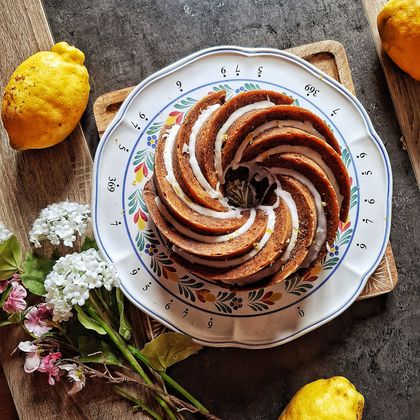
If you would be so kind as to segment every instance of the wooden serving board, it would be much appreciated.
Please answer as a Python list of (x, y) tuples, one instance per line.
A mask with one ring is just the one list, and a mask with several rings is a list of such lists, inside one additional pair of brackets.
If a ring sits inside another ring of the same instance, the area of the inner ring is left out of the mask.
[(381, 42), (377, 27), (377, 16), (388, 0), (363, 0), (364, 7), (380, 62), (382, 66), (399, 123), (403, 136), (401, 139), (403, 148), (407, 150), (419, 188), (420, 188), (420, 83), (401, 70), (388, 56), (382, 48)]
[[(328, 40), (301, 46), (287, 50), (287, 51), (303, 58), (337, 80), (354, 94), (355, 93), (350, 70), (346, 54), (343, 45), (335, 41)], [(360, 299), (368, 298), (389, 292), (396, 286), (398, 279), (394, 258), (390, 244), (388, 244), (385, 255), (377, 269), (370, 278), (359, 298)], [(101, 96), (97, 99), (94, 105), (94, 113), (98, 131), (101, 136), (114, 117), (124, 100), (134, 87), (129, 87), (123, 89), (108, 93)]]
[[(16, 152), (9, 146), (7, 135), (0, 119), (0, 221), (15, 233), (25, 250), (29, 249), (28, 233), (33, 222), (41, 209), (52, 203), (67, 200), (90, 204), (92, 160), (86, 140), (79, 125), (67, 140), (52, 148), (36, 151)], [(19, 342), (28, 339), (15, 325), (0, 328), (0, 361), (5, 375), (0, 374), (0, 419), (11, 420), (18, 417), (22, 420), (78, 419), (91, 420), (124, 419), (133, 417), (129, 404), (114, 394), (109, 384), (100, 381), (90, 382), (88, 391), (79, 393), (75, 398), (66, 394), (70, 385), (64, 380), (54, 386), (48, 386), (45, 375), (37, 374), (28, 375), (23, 369), (24, 357), (18, 354), (11, 355)], [(31, 55), (39, 51), (50, 49), (54, 42), (40, 0), (0, 0), (0, 92), (2, 92), (12, 73), (19, 64)], [(8, 403), (5, 397), (9, 387), (15, 407)], [(137, 418), (145, 418), (140, 414)]]

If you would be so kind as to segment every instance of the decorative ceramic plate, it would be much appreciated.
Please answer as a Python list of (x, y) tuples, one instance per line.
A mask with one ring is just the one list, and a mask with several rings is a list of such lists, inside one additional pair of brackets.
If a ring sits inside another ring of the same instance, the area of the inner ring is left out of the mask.
[[(235, 47), (217, 47), (195, 53), (152, 75), (138, 85), (125, 101), (101, 140), (95, 159), (93, 197), (94, 233), (104, 257), (115, 263), (120, 274), (122, 291), (137, 307), (173, 330), (188, 334), (197, 341), (209, 346), (237, 346), (251, 348), (264, 348), (288, 342), (318, 327), (342, 313), (357, 297), (382, 258), (388, 240), (390, 228), (392, 184), (390, 165), (386, 151), (362, 105), (353, 95), (334, 80), (307, 62), (290, 54), (272, 49), (247, 49)], [(167, 120), (180, 123), (191, 106), (207, 93), (224, 89), (230, 98), (240, 92), (256, 89), (269, 89), (283, 92), (294, 98), (296, 105), (309, 109), (325, 120), (336, 136), (342, 149), (342, 158), (352, 179), (350, 213), (347, 223), (340, 223), (335, 241), (321, 267), (311, 272), (302, 279), (292, 278), (274, 286), (251, 291), (233, 292), (190, 274), (170, 259), (162, 238), (149, 217), (142, 195), (142, 188), (153, 172), (154, 153), (160, 129)]]

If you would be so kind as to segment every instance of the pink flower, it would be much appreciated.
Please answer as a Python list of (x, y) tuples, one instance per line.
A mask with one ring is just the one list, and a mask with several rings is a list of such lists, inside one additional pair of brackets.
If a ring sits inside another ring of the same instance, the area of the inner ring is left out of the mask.
[(50, 318), (52, 314), (52, 310), (48, 309), (45, 303), (33, 307), (29, 309), (25, 316), (24, 326), (29, 332), (34, 334), (36, 337), (40, 337), (47, 332), (51, 330), (50, 322)]
[(37, 370), (43, 373), (48, 373), (48, 382), (50, 385), (54, 385), (56, 380), (59, 381), (60, 369), (55, 363), (61, 356), (61, 352), (55, 352), (49, 354), (41, 359), (41, 362)]
[(7, 280), (2, 280), (4, 281), (0, 281), (0, 293), (3, 293), (7, 288), (9, 284), (9, 281)]
[(38, 346), (28, 341), (24, 341), (19, 343), (18, 348), (23, 352), (27, 353), (25, 360), (24, 369), (26, 373), (31, 373), (38, 369), (40, 365), (41, 361), (40, 352)]
[(70, 382), (73, 382), (73, 385), (71, 389), (67, 394), (72, 395), (82, 390), (85, 385), (86, 377), (82, 366), (78, 366), (74, 363), (66, 364), (60, 365), (60, 369), (65, 370), (68, 372), (67, 376)]
[(15, 313), (22, 312), (26, 307), (26, 303), (24, 299), (27, 295), (26, 289), (16, 281), (11, 282), (13, 288), (6, 300), (3, 306), (3, 310), (8, 313)]
[(11, 280), (13, 281), (13, 280), (19, 283), (21, 283), (21, 279), (19, 274), (18, 273), (14, 273), (12, 276)]

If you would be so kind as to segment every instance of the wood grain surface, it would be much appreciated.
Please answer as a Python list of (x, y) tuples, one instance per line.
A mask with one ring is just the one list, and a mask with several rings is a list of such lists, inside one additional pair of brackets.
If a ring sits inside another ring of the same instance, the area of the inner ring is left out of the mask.
[(14, 420), (19, 418), (18, 417), (15, 406), (9, 389), (7, 385), (7, 381), (4, 372), (0, 365), (0, 419)]
[[(355, 92), (350, 69), (345, 51), (343, 45), (335, 41), (327, 40), (292, 48), (287, 51), (303, 58), (313, 64), (338, 81), (354, 94)], [(392, 250), (390, 244), (388, 244), (385, 255), (375, 272), (370, 278), (359, 298), (364, 299), (390, 292), (397, 285), (398, 277)], [(127, 95), (132, 91), (133, 87), (130, 87), (105, 94), (99, 97), (94, 104), (94, 114), (99, 134), (102, 135), (107, 127), (114, 117)]]
[[(33, 221), (41, 209), (50, 203), (68, 199), (84, 203), (90, 202), (92, 162), (88, 147), (80, 127), (63, 143), (47, 150), (18, 153), (9, 147), (5, 130), (1, 124), (0, 131), (0, 220), (14, 232), (27, 250), (29, 246), (27, 234)], [(91, 386), (88, 393), (82, 393), (75, 398), (67, 396), (64, 383), (53, 387), (48, 385), (43, 375), (28, 375), (23, 372), (23, 360), (20, 355), (10, 356), (20, 339), (18, 329), (12, 326), (0, 329), (0, 360), (20, 419), (34, 419), (73, 418), (84, 419), (103, 418), (121, 418), (121, 413), (128, 411), (130, 407), (109, 392), (109, 385), (101, 384)], [(15, 68), (26, 58), (37, 51), (50, 49), (53, 41), (40, 1), (26, 0), (0, 0), (0, 91), (4, 87)], [(13, 410), (8, 415), (2, 414), (1, 419), (13, 418)]]
[(387, 1), (385, 0), (363, 0), (363, 2), (377, 52), (383, 69), (399, 123), (403, 136), (403, 146), (407, 151), (416, 177), (417, 183), (420, 189), (420, 83), (401, 70), (388, 56), (382, 48), (381, 42), (377, 28), (377, 17), (380, 11)]
[[(62, 144), (46, 150), (21, 153), (15, 152), (8, 146), (7, 135), (0, 125), (0, 202), (0, 220), (13, 230), (26, 249), (29, 248), (27, 233), (39, 210), (51, 203), (68, 199), (80, 202), (90, 202), (92, 160), (84, 137), (80, 127)], [(16, 327), (1, 329), (0, 359), (16, 408), (17, 413), (21, 419), (51, 419), (55, 418), (76, 419), (95, 419), (132, 418), (128, 405), (113, 394), (108, 385), (101, 383), (89, 384), (89, 391), (73, 397), (66, 396), (65, 388), (69, 386), (63, 382), (57, 386), (49, 387), (44, 376), (25, 374), (23, 370), (23, 360), (19, 355), (9, 356), (19, 340)], [(0, 61), (0, 89), (3, 89), (14, 69), (25, 59), (36, 51), (49, 49), (53, 41), (39, 0), (0, 0), (0, 50), (2, 55)], [(302, 47), (301, 54), (348, 86), (352, 86), (350, 73), (339, 66), (338, 62), (346, 62), (345, 54), (340, 44), (332, 42), (330, 46), (334, 51), (320, 50), (316, 53), (307, 46)], [(388, 267), (394, 267), (391, 250), (388, 249)], [(1, 418), (14, 418), (13, 409), (7, 414), (1, 413)], [(299, 49), (293, 49), (294, 53), (299, 54)], [(323, 56), (331, 58), (324, 61)], [(107, 107), (109, 113), (113, 108)]]

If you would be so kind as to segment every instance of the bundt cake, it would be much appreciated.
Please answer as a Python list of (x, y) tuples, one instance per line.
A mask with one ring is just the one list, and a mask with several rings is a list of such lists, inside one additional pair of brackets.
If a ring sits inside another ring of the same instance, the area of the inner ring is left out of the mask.
[(158, 230), (166, 238), (171, 257), (189, 271), (205, 279), (237, 287), (263, 280), (270, 284), (280, 282), (295, 272), (303, 273), (322, 260), (335, 237), (339, 220), (345, 221), (349, 210), (350, 194), (349, 176), (340, 156), (340, 147), (331, 130), (323, 120), (308, 110), (292, 105), (293, 99), (281, 93), (265, 90), (253, 90), (226, 100), (226, 92), (220, 91), (207, 95), (192, 107), (181, 124), (166, 125), (161, 130), (156, 150), (154, 176), (145, 185), (143, 193), (149, 212)]

